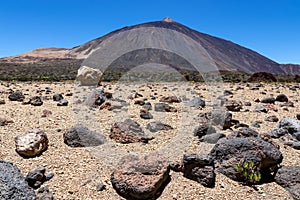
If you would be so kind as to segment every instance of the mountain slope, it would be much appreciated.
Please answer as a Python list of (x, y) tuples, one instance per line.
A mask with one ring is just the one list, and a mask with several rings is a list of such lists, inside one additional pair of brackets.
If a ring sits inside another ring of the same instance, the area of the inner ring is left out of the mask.
[[(154, 27), (170, 29), (181, 33), (191, 38), (203, 47), (212, 59), (220, 71), (225, 71), (242, 72), (251, 74), (257, 72), (267, 72), (275, 74), (299, 74), (300, 70), (299, 65), (282, 65), (271, 60), (261, 55), (256, 52), (229, 41), (225, 40), (202, 33), (176, 22), (169, 18), (165, 18), (163, 21), (150, 22), (131, 26), (116, 30), (108, 34), (76, 47), (70, 49), (60, 48), (47, 48), (39, 49), (17, 56), (9, 57), (0, 59), (1, 66), (5, 65), (5, 63), (14, 63), (21, 66), (21, 63), (29, 63), (34, 62), (38, 63), (43, 62), (47, 62), (50, 60), (55, 60), (58, 66), (61, 60), (65, 61), (69, 60), (74, 63), (74, 60), (81, 61), (86, 58), (105, 40), (116, 35), (135, 28)], [(145, 57), (144, 59), (145, 63), (152, 56), (154, 59), (158, 57), (173, 58), (173, 57), (164, 52), (158, 51), (159, 55), (152, 52), (148, 53), (142, 52), (134, 52)], [(132, 59), (138, 56), (135, 55), (128, 56), (124, 56), (124, 60), (118, 60), (118, 65), (120, 68), (120, 63), (128, 63), (128, 59)], [(168, 59), (165, 59), (165, 63), (160, 63), (161, 61), (157, 59), (157, 63), (171, 65), (175, 63), (168, 63)], [(189, 66), (177, 66), (178, 68), (182, 67), (185, 69)], [(163, 42), (164, 38), (163, 38), (158, 42)], [(196, 54), (201, 52), (195, 52)]]

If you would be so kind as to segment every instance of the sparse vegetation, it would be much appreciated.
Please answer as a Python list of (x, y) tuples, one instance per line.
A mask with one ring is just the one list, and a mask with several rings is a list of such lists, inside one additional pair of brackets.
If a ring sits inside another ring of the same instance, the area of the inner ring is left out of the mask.
[(261, 179), (261, 175), (259, 166), (254, 163), (253, 161), (249, 161), (245, 160), (238, 163), (236, 167), (237, 173), (238, 171), (245, 182), (246, 184), (250, 184), (249, 185), (258, 183)]

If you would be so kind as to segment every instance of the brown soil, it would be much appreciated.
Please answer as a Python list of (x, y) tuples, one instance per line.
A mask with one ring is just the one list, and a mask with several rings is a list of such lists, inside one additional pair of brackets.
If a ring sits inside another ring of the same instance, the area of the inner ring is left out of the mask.
[[(177, 160), (181, 158), (183, 153), (208, 153), (214, 145), (198, 142), (197, 138), (193, 137), (193, 128), (197, 125), (194, 118), (200, 113), (211, 110), (211, 95), (209, 91), (210, 87), (205, 84), (179, 83), (153, 84), (128, 84), (126, 88), (123, 84), (107, 84), (105, 91), (113, 92), (114, 97), (120, 97), (130, 103), (127, 111), (113, 111), (94, 109), (87, 110), (73, 103), (73, 98), (78, 101), (90, 91), (90, 87), (85, 91), (81, 88), (74, 88), (73, 83), (12, 83), (2, 82), (0, 86), (0, 99), (5, 99), (6, 104), (0, 106), (0, 117), (7, 117), (15, 122), (4, 126), (0, 126), (0, 159), (14, 163), (21, 171), (25, 175), (30, 171), (40, 166), (45, 166), (47, 171), (55, 174), (54, 178), (44, 184), (54, 193), (55, 199), (100, 199), (107, 200), (122, 199), (111, 186), (110, 177), (113, 167), (119, 159), (118, 151), (124, 152), (147, 153), (162, 150), (170, 160)], [(251, 102), (252, 106), (248, 107), (244, 106), (241, 112), (233, 112), (233, 118), (249, 125), (254, 121), (262, 121), (261, 128), (252, 128), (263, 134), (267, 133), (279, 124), (263, 121), (268, 115), (276, 115), (280, 120), (284, 117), (295, 118), (296, 113), (300, 113), (299, 91), (291, 91), (285, 86), (270, 84), (257, 91), (250, 90), (245, 85), (241, 85), (245, 89), (235, 90), (238, 85), (224, 83), (223, 87), (234, 92), (232, 99)], [(292, 199), (286, 191), (275, 183), (259, 185), (254, 188), (245, 186), (233, 181), (221, 174), (217, 173), (216, 182), (216, 187), (212, 189), (204, 187), (196, 182), (186, 179), (179, 173), (171, 172), (171, 181), (166, 187), (158, 200), (225, 199), (252, 199), (256, 200), (263, 199)], [(158, 119), (172, 126), (175, 130), (163, 131), (153, 134), (155, 138), (147, 144), (138, 143), (134, 144), (116, 144), (108, 138), (110, 128), (115, 121), (124, 120), (127, 116), (139, 122), (144, 128), (147, 123)], [(162, 96), (177, 95), (175, 96), (185, 95), (189, 98), (201, 95), (208, 105), (203, 109), (186, 109), (183, 103), (173, 103), (179, 112), (175, 113), (161, 113), (150, 111), (154, 115), (154, 120), (144, 120), (139, 117), (141, 106), (134, 104), (134, 100), (126, 99), (132, 89), (144, 95), (153, 104)], [(71, 148), (63, 143), (63, 133), (77, 122), (86, 125), (91, 129), (97, 130), (107, 136), (108, 142), (107, 147), (111, 146), (112, 150), (103, 147), (87, 148)], [(14, 138), (18, 135), (23, 134), (30, 128), (39, 128), (45, 131), (49, 139), (49, 148), (40, 157), (25, 159), (18, 155), (15, 150)], [(255, 106), (259, 104), (252, 100), (278, 94), (285, 93), (296, 106), (287, 110), (275, 103), (275, 107), (279, 108), (277, 112), (270, 110), (268, 114), (253, 112)], [(10, 90), (21, 90), (27, 97), (41, 95), (48, 98), (41, 107), (36, 107), (29, 105), (22, 105), (22, 103), (9, 101), (7, 97)], [(283, 146), (283, 141), (275, 140), (279, 145), (284, 158), (282, 165), (293, 166), (300, 166), (300, 152), (291, 148)], [(62, 93), (69, 102), (69, 107), (58, 107), (51, 97), (56, 93)], [(101, 183), (105, 184), (108, 188), (101, 192), (96, 192), (96, 186)], [(50, 110), (53, 114), (44, 118), (40, 117), (45, 109)], [(47, 95), (40, 89), (44, 89), (49, 86), (53, 92)], [(150, 100), (150, 94), (158, 93), (156, 100)], [(80, 114), (74, 114), (72, 108), (77, 108)], [(74, 91), (73, 97), (65, 95)], [(121, 88), (122, 92), (117, 89), (117, 93), (114, 88)], [(192, 95), (191, 91), (200, 93)], [(225, 135), (231, 131), (224, 131)], [(191, 88), (190, 92), (185, 90)], [(263, 90), (267, 95), (262, 94)]]

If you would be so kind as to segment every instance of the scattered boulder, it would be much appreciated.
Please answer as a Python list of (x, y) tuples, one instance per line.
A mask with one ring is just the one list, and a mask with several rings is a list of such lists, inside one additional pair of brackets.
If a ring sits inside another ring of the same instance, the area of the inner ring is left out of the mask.
[(57, 106), (68, 106), (68, 101), (66, 99), (62, 99), (58, 101)]
[(107, 100), (107, 96), (106, 98), (105, 93), (103, 90), (98, 89), (94, 89), (87, 97), (85, 101), (84, 100), (84, 104), (91, 107), (95, 106), (99, 106)]
[(298, 140), (300, 140), (300, 122), (297, 121), (293, 119), (289, 118), (283, 118), (279, 123), (278, 128), (282, 128), (285, 129)]
[(258, 137), (259, 135), (260, 134), (256, 131), (248, 127), (243, 127), (234, 132), (234, 137)]
[(184, 104), (186, 105), (186, 106), (198, 108), (203, 107), (201, 108), (205, 107), (205, 101), (198, 97), (196, 97), (194, 98), (190, 101)]
[(213, 126), (216, 126), (221, 129), (225, 129), (224, 130), (229, 128), (233, 125), (231, 124), (232, 118), (232, 114), (229, 112), (222, 109), (214, 109), (200, 117), (205, 119), (201, 119), (206, 122), (209, 123)]
[(300, 119), (300, 114), (296, 114), (296, 117), (299, 121)]
[(251, 102), (245, 102), (244, 105), (247, 106), (251, 106), (252, 105)]
[(287, 134), (289, 134), (288, 130), (283, 128), (276, 128), (272, 130), (269, 134), (272, 138), (279, 138)]
[(36, 200), (54, 200), (54, 196), (53, 196), (52, 192), (50, 192), (48, 187), (41, 187), (43, 188), (39, 188), (37, 191), (37, 196)]
[(220, 139), (211, 151), (210, 154), (216, 162), (216, 167), (220, 173), (221, 173), (236, 181), (245, 181), (241, 173), (236, 170), (236, 166), (240, 163), (246, 161), (248, 162), (251, 161), (257, 166), (259, 166), (259, 170), (263, 178), (271, 176), (271, 173), (275, 171), (277, 166), (282, 162), (283, 157), (279, 149), (272, 144), (258, 137), (236, 137), (230, 138), (226, 138)]
[(232, 100), (229, 100), (225, 101), (225, 102), (224, 106), (230, 111), (238, 112), (239, 111), (243, 108), (242, 106), (242, 102), (240, 101)]
[(144, 106), (143, 104), (143, 109), (148, 110), (152, 110), (152, 106), (150, 102), (145, 102)]
[(119, 143), (130, 143), (141, 142), (148, 143), (149, 140), (153, 139), (152, 137), (148, 137), (144, 132), (139, 124), (131, 119), (126, 119), (125, 121), (121, 122), (117, 122), (112, 126), (109, 137)]
[(5, 104), (5, 100), (4, 99), (0, 99), (0, 105), (1, 105)]
[(29, 186), (35, 189), (39, 188), (43, 183), (51, 179), (54, 175), (55, 174), (51, 173), (47, 175), (45, 175), (46, 170), (45, 167), (39, 167), (33, 171), (28, 173), (25, 179), (28, 183)]
[(97, 192), (102, 191), (106, 189), (106, 185), (102, 184), (98, 184), (96, 187), (96, 191), (99, 191)]
[(116, 101), (108, 100), (110, 101), (106, 101), (102, 104), (101, 105), (99, 108), (101, 110), (106, 109), (110, 111), (118, 109), (121, 109), (123, 106), (121, 102), (117, 101)]
[(85, 147), (98, 146), (104, 144), (106, 141), (106, 137), (100, 133), (97, 133), (99, 132), (89, 130), (87, 127), (81, 126), (75, 126), (67, 130), (63, 135), (65, 145), (66, 144), (71, 147)]
[(130, 155), (122, 159), (120, 163), (113, 172), (111, 176), (111, 182), (113, 187), (117, 192), (118, 194), (127, 199), (134, 199), (141, 200), (152, 199), (156, 199), (167, 184), (170, 179), (169, 174), (170, 170), (169, 168), (169, 164), (164, 157), (157, 153), (153, 153), (146, 156), (139, 158), (138, 156)]
[(143, 100), (137, 99), (139, 100), (135, 100), (134, 104), (137, 105), (141, 105), (141, 106), (145, 104), (145, 101)]
[(30, 187), (29, 186), (25, 180), (24, 176), (22, 175), (20, 171), (16, 166), (11, 163), (4, 161), (0, 160), (0, 199), (6, 200), (10, 199), (27, 200), (34, 200), (36, 199), (36, 195), (34, 190)]
[(267, 117), (266, 116), (265, 121), (272, 122), (278, 122), (279, 120), (279, 118), (277, 116), (273, 115)]
[(300, 141), (294, 142), (296, 141), (288, 141), (283, 143), (285, 144), (284, 145), (288, 146), (297, 150), (300, 150)]
[(0, 126), (4, 126), (9, 124), (14, 122), (12, 121), (14, 120), (12, 120), (5, 118), (0, 118)]
[(25, 98), (25, 97), (21, 91), (16, 91), (12, 93), (8, 96), (9, 100), (14, 101), (20, 101), (20, 102), (24, 100)]
[(183, 176), (189, 179), (196, 181), (206, 187), (214, 188), (215, 184), (215, 180), (214, 163), (213, 158), (207, 155), (195, 154), (185, 154), (183, 157)]
[(212, 126), (208, 124), (204, 124), (204, 125), (197, 126), (194, 130), (193, 132), (194, 136), (198, 136), (200, 138), (206, 135), (207, 134), (211, 134), (216, 132), (216, 131), (215, 127)]
[(173, 127), (167, 124), (161, 123), (163, 122), (155, 121), (153, 122), (149, 122), (151, 123), (147, 124), (146, 129), (147, 129), (152, 132), (157, 132), (163, 130), (172, 130), (173, 128)]
[(97, 86), (100, 81), (100, 80), (102, 76), (102, 72), (98, 69), (91, 68), (86, 66), (83, 66), (78, 69), (78, 73), (76, 78), (77, 82), (78, 80), (82, 86)]
[(27, 131), (28, 132), (24, 135), (15, 137), (15, 141), (16, 149), (17, 153), (24, 157), (34, 157), (40, 155), (43, 151), (47, 150), (48, 146), (48, 141), (49, 143), (47, 136), (42, 130), (37, 129), (34, 129)]
[(41, 98), (42, 97), (36, 96), (32, 97), (30, 99), (30, 104), (34, 106), (39, 106), (43, 105), (43, 102)]
[(65, 98), (63, 96), (62, 94), (54, 94), (53, 97), (53, 101), (59, 101)]
[(43, 115), (42, 113), (42, 117), (47, 117), (53, 114), (52, 113), (50, 110), (46, 110), (46, 109), (42, 111)]
[(154, 106), (154, 110), (157, 112), (177, 112), (177, 109), (165, 103), (156, 103)]
[(180, 99), (179, 99), (175, 96), (170, 96), (166, 97), (162, 97), (159, 101), (161, 102), (170, 103), (180, 103), (181, 102)]
[(288, 97), (284, 94), (279, 94), (276, 98), (275, 100), (279, 102), (288, 102)]
[(262, 105), (259, 105), (255, 107), (255, 112), (259, 112), (268, 113), (269, 109)]
[(295, 200), (300, 199), (300, 166), (282, 166), (278, 171), (275, 177), (275, 182), (287, 190)]
[(142, 109), (140, 112), (140, 117), (143, 119), (153, 119), (153, 115), (147, 110)]
[(275, 102), (275, 98), (273, 97), (268, 97), (264, 98), (259, 102), (263, 103), (274, 104)]

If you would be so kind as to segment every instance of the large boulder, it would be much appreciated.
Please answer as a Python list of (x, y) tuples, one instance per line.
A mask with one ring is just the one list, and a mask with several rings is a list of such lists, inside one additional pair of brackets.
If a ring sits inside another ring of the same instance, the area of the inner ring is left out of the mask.
[(114, 189), (122, 196), (127, 199), (136, 199), (138, 200), (155, 199), (167, 184), (169, 180), (169, 174), (170, 170), (169, 168), (169, 164), (166, 160), (162, 155), (156, 153), (152, 153), (152, 154), (142, 157), (135, 156), (131, 155), (123, 158), (120, 163), (113, 172), (111, 176), (111, 181)]
[(300, 140), (300, 122), (294, 119), (290, 118), (282, 118), (284, 119), (280, 120), (278, 127), (279, 128), (285, 129), (298, 140)]
[(36, 195), (33, 189), (29, 186), (25, 180), (24, 176), (23, 176), (18, 168), (11, 163), (0, 160), (0, 199), (6, 200), (10, 199), (27, 200), (34, 200), (36, 199)]
[(210, 154), (216, 162), (216, 167), (218, 171), (232, 179), (238, 181), (245, 181), (243, 175), (235, 168), (240, 164), (245, 162), (253, 162), (255, 166), (258, 166), (258, 169), (264, 178), (270, 177), (271, 173), (275, 171), (276, 167), (282, 162), (283, 157), (279, 149), (272, 144), (264, 140), (259, 137), (229, 137), (227, 138), (220, 139), (211, 151)]
[(113, 125), (111, 129), (110, 135), (109, 137), (119, 143), (129, 143), (142, 142), (146, 143), (150, 140), (154, 138), (150, 137), (148, 137), (144, 132), (141, 127), (139, 123), (136, 122), (131, 119), (126, 119), (125, 121), (121, 122), (117, 122)]
[(282, 166), (278, 171), (275, 177), (275, 182), (287, 190), (295, 200), (299, 200), (300, 198), (300, 166)]
[(71, 147), (85, 147), (98, 146), (104, 144), (106, 141), (106, 137), (100, 133), (95, 132), (97, 131), (92, 131), (87, 128), (88, 127), (80, 126), (75, 126), (67, 130), (63, 135), (65, 145), (66, 144)]
[(79, 83), (83, 86), (97, 86), (100, 81), (100, 80), (102, 76), (102, 72), (98, 69), (91, 68), (86, 66), (83, 66), (78, 69), (78, 73), (76, 79), (77, 80), (81, 82)]
[(39, 155), (48, 148), (48, 141), (49, 143), (47, 136), (44, 132), (44, 131), (37, 129), (34, 129), (27, 131), (28, 132), (24, 135), (15, 137), (15, 140), (16, 150), (21, 156), (28, 157), (34, 157)]

